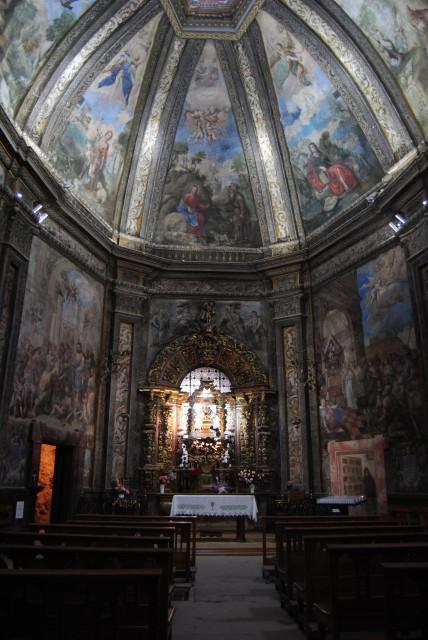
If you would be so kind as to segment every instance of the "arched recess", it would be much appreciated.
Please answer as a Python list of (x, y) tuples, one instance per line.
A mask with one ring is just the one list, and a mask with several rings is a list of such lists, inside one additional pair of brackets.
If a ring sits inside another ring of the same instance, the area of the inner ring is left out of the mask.
[[(236, 474), (240, 467), (253, 467), (260, 470), (272, 469), (275, 446), (273, 430), (269, 420), (269, 397), (272, 392), (269, 387), (268, 375), (258, 358), (247, 346), (215, 328), (208, 323), (199, 330), (169, 342), (155, 359), (147, 374), (146, 385), (139, 390), (144, 394), (144, 417), (142, 449), (142, 460), (147, 490), (150, 477), (156, 491), (156, 477), (161, 470), (165, 472), (184, 465), (180, 457), (183, 442), (188, 442), (179, 428), (182, 403), (188, 402), (189, 396), (179, 388), (183, 379), (190, 371), (200, 367), (210, 367), (225, 372), (231, 383), (231, 392), (223, 394), (227, 402), (228, 410), (232, 413), (234, 426), (227, 442), (225, 437), (224, 447), (232, 452), (231, 460), (226, 464), (218, 457), (206, 461), (211, 464), (211, 472), (233, 467)], [(211, 388), (210, 384), (203, 380), (200, 387)]]
[(182, 380), (187, 373), (198, 366), (215, 366), (225, 372), (231, 380), (234, 389), (247, 390), (268, 390), (268, 376), (258, 358), (247, 346), (221, 331), (209, 327), (204, 330), (190, 333), (169, 343), (155, 359), (147, 375), (147, 381), (150, 387), (178, 389)]

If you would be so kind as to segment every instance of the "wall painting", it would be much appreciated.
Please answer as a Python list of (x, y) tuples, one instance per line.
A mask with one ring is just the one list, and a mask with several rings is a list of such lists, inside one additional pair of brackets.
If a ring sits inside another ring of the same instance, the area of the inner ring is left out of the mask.
[(428, 3), (424, 0), (356, 0), (335, 0), (359, 26), (380, 54), (386, 64), (397, 79), (408, 102), (426, 133), (428, 133), (428, 106), (426, 96), (428, 89)]
[[(36, 237), (32, 247), (17, 354), (12, 395), (9, 412), (9, 427), (24, 430), (34, 418), (54, 428), (84, 431), (87, 442), (92, 442), (95, 430), (97, 391), (100, 377), (99, 366), (103, 303), (103, 287)], [(90, 455), (86, 454), (86, 479), (89, 472)]]
[(248, 172), (241, 142), (226, 86), (214, 45), (209, 41), (205, 46), (191, 81), (177, 129), (161, 204), (159, 234), (153, 238), (154, 242), (183, 245), (260, 246), (261, 241)]
[(323, 446), (323, 461), (326, 490), (333, 471), (330, 467), (328, 448), (331, 442), (349, 443), (379, 436), (384, 439), (388, 492), (419, 492), (428, 490), (426, 408), (423, 394), (424, 384), (416, 344), (406, 264), (401, 247), (396, 247), (354, 271), (338, 278), (319, 293), (315, 301), (315, 317), (319, 319), (317, 323), (317, 360), (319, 379), (319, 409)]
[(83, 13), (93, 4), (95, 0), (2, 0), (0, 14), (0, 102), (11, 117), (30, 86), (32, 80), (45, 62), (53, 48), (60, 42)]
[(257, 18), (262, 33), (273, 82), (277, 96), (280, 115), (291, 159), (299, 195), (305, 229), (309, 233), (349, 206), (382, 177), (382, 169), (358, 123), (325, 73), (308, 52), (278, 21), (262, 10)]
[(57, 170), (70, 184), (73, 192), (111, 225), (113, 219), (115, 200), (135, 109), (139, 93), (142, 85), (147, 62), (160, 16), (154, 18), (124, 46), (105, 67), (86, 91), (68, 120), (64, 132), (58, 136), (57, 141), (50, 151), (53, 164)]

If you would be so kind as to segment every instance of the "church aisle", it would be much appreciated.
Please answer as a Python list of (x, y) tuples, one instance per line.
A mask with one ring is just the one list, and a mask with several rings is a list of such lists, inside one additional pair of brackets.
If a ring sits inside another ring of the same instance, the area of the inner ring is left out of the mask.
[(173, 640), (258, 640), (303, 640), (305, 636), (280, 606), (274, 585), (265, 583), (261, 576), (261, 557), (250, 557), (210, 556), (197, 558), (197, 571), (196, 582), (188, 601), (175, 602), (176, 612), (173, 624)]

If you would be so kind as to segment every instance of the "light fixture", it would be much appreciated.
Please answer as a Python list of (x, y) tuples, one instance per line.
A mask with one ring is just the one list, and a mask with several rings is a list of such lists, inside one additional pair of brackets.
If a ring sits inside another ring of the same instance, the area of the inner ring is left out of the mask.
[(40, 212), (36, 214), (36, 219), (38, 224), (42, 224), (48, 216), (49, 215), (45, 212)]
[(406, 218), (400, 212), (396, 212), (394, 215), (395, 220), (388, 223), (388, 224), (392, 230), (393, 229), (395, 233), (398, 233), (400, 230), (407, 222)]
[(36, 214), (41, 210), (43, 205), (41, 203), (37, 202), (35, 202), (32, 210), (34, 214)]
[(16, 198), (20, 200), (21, 199), (23, 198), (23, 194), (19, 191), (16, 191), (15, 194)]
[(428, 204), (428, 199), (424, 199), (422, 202), (423, 206), (427, 206)]

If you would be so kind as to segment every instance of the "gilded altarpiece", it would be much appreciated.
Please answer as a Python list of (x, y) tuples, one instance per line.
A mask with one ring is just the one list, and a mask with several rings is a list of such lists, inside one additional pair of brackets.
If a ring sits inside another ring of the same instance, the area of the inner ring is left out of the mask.
[(284, 376), (286, 392), (287, 438), (288, 470), (288, 479), (292, 484), (303, 485), (303, 467), (302, 463), (303, 449), (302, 444), (300, 395), (299, 370), (299, 354), (297, 328), (294, 324), (293, 326), (283, 327), (283, 350)]

